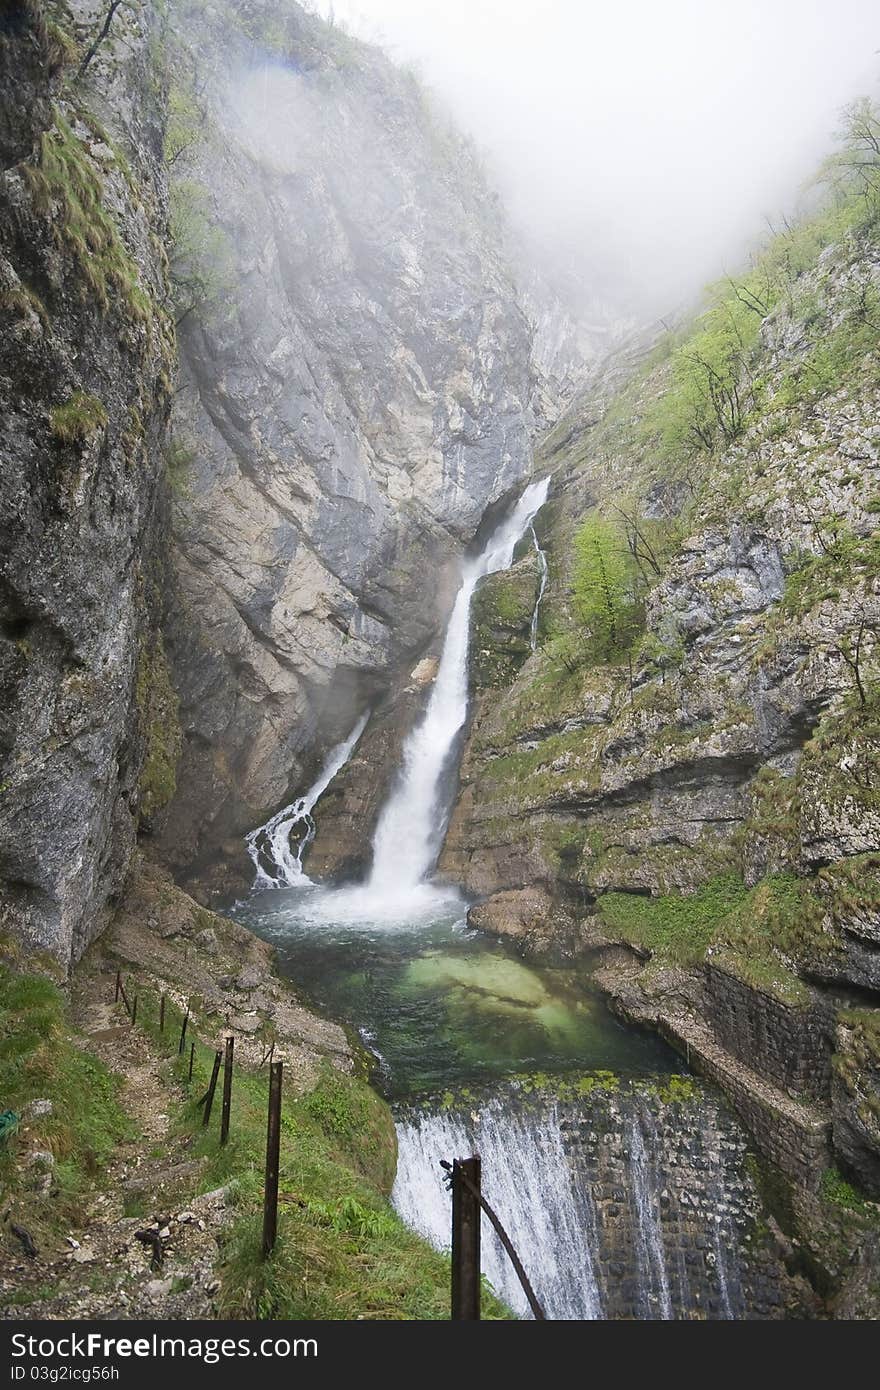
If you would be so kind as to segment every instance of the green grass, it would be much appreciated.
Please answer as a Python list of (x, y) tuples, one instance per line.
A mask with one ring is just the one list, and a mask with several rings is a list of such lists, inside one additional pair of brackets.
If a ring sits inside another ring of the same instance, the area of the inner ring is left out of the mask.
[(118, 1080), (77, 1040), (66, 1019), (66, 1000), (60, 988), (42, 975), (16, 973), (5, 963), (0, 968), (0, 1107), (20, 1112), (32, 1099), (50, 1099), (53, 1113), (34, 1122), (30, 1138), (32, 1146), (51, 1151), (55, 1158), (53, 1194), (48, 1197), (28, 1189), (29, 1174), (16, 1171), (16, 1158), (22, 1151), (23, 1137), (20, 1133), (0, 1148), (0, 1176), (6, 1197), (22, 1197), (27, 1216), (25, 1223), (39, 1245), (43, 1235), (62, 1229), (78, 1215), (83, 1193), (99, 1184), (101, 1172), (115, 1146), (131, 1132), (130, 1123), (118, 1101)]
[(718, 951), (717, 962), (745, 982), (771, 994), (788, 1006), (798, 1007), (809, 1003), (811, 993), (786, 962), (816, 953), (822, 913), (814, 894), (812, 881), (781, 872), (749, 888), (739, 877), (729, 874), (718, 875), (691, 894), (672, 893), (654, 897), (616, 892), (606, 894), (598, 900), (597, 910), (608, 931), (633, 945), (647, 949), (661, 959), (688, 966), (703, 961), (710, 944)]
[(30, 186), (37, 209), (44, 215), (53, 217), (56, 239), (76, 260), (82, 283), (105, 312), (114, 301), (123, 305), (128, 318), (138, 323), (150, 325), (154, 315), (153, 301), (141, 285), (137, 266), (125, 247), (116, 222), (106, 205), (103, 179), (87, 149), (61, 114), (56, 111), (53, 127), (42, 134), (39, 162), (20, 166)]
[(68, 444), (85, 442), (93, 434), (106, 427), (108, 420), (107, 413), (101, 401), (96, 397), (82, 391), (77, 391), (72, 394), (64, 404), (53, 408), (50, 413), (50, 425), (53, 435), (63, 443)]
[(719, 875), (691, 894), (672, 893), (656, 897), (617, 892), (606, 893), (598, 900), (598, 912), (609, 931), (634, 945), (642, 947), (680, 964), (691, 964), (702, 960), (718, 926), (747, 896), (748, 890), (742, 881), (731, 875)]
[[(207, 1086), (214, 1051), (198, 1042), (192, 1084), (186, 1082), (190, 1043), (182, 1059), (175, 1056), (182, 1018), (169, 1000), (164, 1036), (158, 1033), (158, 999), (141, 990), (137, 1022), (169, 1055), (169, 1069), (190, 1094), (177, 1120), (180, 1129), (193, 1135), (192, 1152), (205, 1158), (201, 1190), (230, 1184), (237, 1215), (221, 1254), (221, 1315), (240, 1318), (343, 1319), (446, 1319), (449, 1315), (450, 1259), (432, 1250), (402, 1223), (387, 1200), (396, 1164), (396, 1138), (389, 1109), (364, 1081), (323, 1065), (316, 1086), (297, 1096), (287, 1078), (283, 1100), (278, 1243), (269, 1261), (261, 1260), (262, 1200), (268, 1093), (267, 1069), (235, 1068), (229, 1144), (223, 1149), (218, 1143), (220, 1086), (209, 1131), (204, 1131), (196, 1102)], [(488, 1290), (484, 1298), (484, 1317), (510, 1316)]]
[[(266, 1082), (261, 1076), (242, 1073), (237, 1082), (234, 1143), (223, 1153), (207, 1140), (210, 1182), (236, 1180), (239, 1214), (222, 1260), (222, 1310), (227, 1317), (317, 1318), (442, 1319), (449, 1316), (449, 1259), (432, 1251), (403, 1225), (386, 1200), (395, 1162), (393, 1126), (384, 1104), (362, 1083), (325, 1068), (315, 1090), (284, 1103), (280, 1187), (286, 1199), (281, 1206), (277, 1249), (266, 1263), (260, 1258), (262, 1167), (265, 1146)], [(487, 1315), (499, 1315), (499, 1305), (490, 1300)]]

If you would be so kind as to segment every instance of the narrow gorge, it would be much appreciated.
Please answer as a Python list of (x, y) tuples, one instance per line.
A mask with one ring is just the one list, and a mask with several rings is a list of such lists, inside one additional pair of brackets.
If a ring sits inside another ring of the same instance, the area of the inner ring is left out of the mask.
[[(6, 0), (0, 6), (0, 1141), (2, 1319), (448, 1319), (451, 1201), (441, 1161), (481, 1155), (483, 1184), (550, 1320), (874, 1320), (880, 1309), (880, 106), (855, 92), (803, 204), (711, 287), (667, 318), (546, 263), (505, 205), (484, 158), (416, 71), (297, 0)], [(268, 1072), (285, 1064), (278, 1245), (260, 1254)], [(483, 1318), (530, 1318), (530, 1307), (505, 1249), (483, 1220)], [(230, 1143), (201, 1120), (212, 1064), (235, 1036)]]

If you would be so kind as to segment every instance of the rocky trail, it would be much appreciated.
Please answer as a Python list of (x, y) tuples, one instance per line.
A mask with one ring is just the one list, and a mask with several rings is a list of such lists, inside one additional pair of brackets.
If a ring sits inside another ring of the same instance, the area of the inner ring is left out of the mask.
[[(109, 975), (91, 971), (79, 980), (73, 1002), (73, 1018), (95, 1055), (124, 1080), (119, 1100), (131, 1120), (131, 1136), (119, 1145), (107, 1169), (99, 1176), (79, 1222), (54, 1248), (42, 1248), (30, 1259), (25, 1252), (0, 1277), (0, 1298), (7, 1307), (7, 1316), (37, 1318), (208, 1318), (216, 1315), (218, 1241), (229, 1219), (224, 1188), (194, 1197), (202, 1162), (190, 1154), (191, 1136), (174, 1132), (170, 1113), (184, 1094), (170, 1076), (167, 1060), (161, 1058), (143, 1032), (129, 1023), (121, 1004), (114, 1006)], [(25, 1139), (39, 1145), (39, 1118), (27, 1124)], [(53, 1181), (48, 1168), (45, 1182)]]

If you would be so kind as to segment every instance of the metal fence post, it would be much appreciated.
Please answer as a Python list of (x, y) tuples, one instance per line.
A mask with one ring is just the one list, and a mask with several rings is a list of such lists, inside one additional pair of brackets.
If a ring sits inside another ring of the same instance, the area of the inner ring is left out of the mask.
[(221, 1145), (225, 1145), (228, 1141), (230, 1122), (233, 1065), (234, 1042), (234, 1036), (230, 1035), (226, 1038), (225, 1047), (222, 1110), (220, 1140)]
[(451, 1316), (453, 1320), (480, 1320), (480, 1228), (481, 1216), (479, 1198), (481, 1179), (481, 1163), (478, 1155), (468, 1159), (454, 1160), (452, 1167), (452, 1301)]
[(222, 1051), (218, 1049), (215, 1053), (211, 1076), (208, 1089), (200, 1104), (204, 1103), (203, 1127), (208, 1127), (222, 1058)]
[(275, 1246), (277, 1231), (277, 1214), (278, 1198), (283, 1061), (270, 1064), (270, 1078), (267, 1133), (262, 1248), (263, 1259), (267, 1258)]

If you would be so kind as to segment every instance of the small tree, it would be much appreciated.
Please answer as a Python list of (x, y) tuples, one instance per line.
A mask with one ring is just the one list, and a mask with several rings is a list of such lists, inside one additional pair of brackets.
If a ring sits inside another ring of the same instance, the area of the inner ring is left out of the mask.
[(132, 0), (110, 0), (110, 1), (92, 41), (88, 47), (80, 64), (77, 74), (78, 79), (84, 75), (89, 65), (108, 36), (116, 13), (120, 8), (137, 9), (137, 4)]
[(194, 311), (209, 311), (221, 304), (234, 280), (234, 260), (232, 244), (224, 230), (213, 218), (209, 194), (203, 186), (194, 180), (181, 180), (171, 185), (170, 208), (170, 236), (171, 242), (170, 275), (178, 325)]
[(590, 644), (599, 660), (611, 661), (626, 652), (640, 629), (640, 609), (634, 595), (634, 560), (621, 526), (614, 521), (593, 514), (584, 521), (575, 536), (574, 600), (577, 617), (588, 628)]
[(831, 166), (846, 172), (866, 189), (876, 194), (880, 189), (880, 108), (869, 97), (862, 97), (845, 108), (843, 112), (843, 125), (840, 134), (842, 149), (832, 157)]

